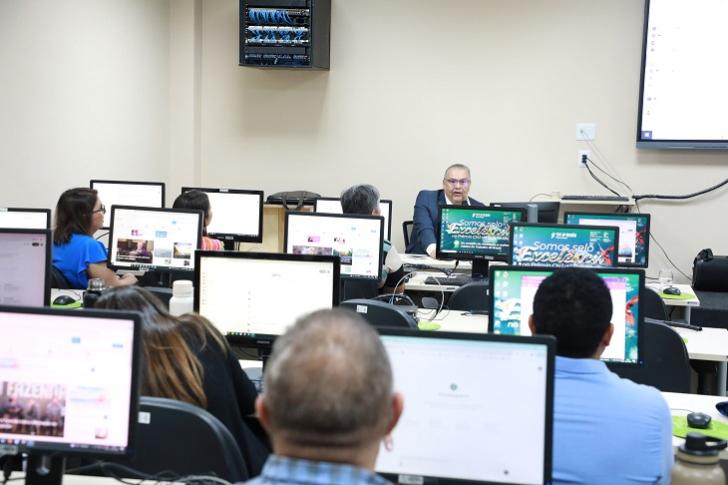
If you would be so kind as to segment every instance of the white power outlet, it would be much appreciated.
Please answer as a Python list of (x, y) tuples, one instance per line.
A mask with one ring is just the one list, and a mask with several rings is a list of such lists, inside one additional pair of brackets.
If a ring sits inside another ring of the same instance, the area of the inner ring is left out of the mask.
[(596, 127), (595, 123), (576, 123), (576, 141), (591, 141), (595, 140), (596, 132)]
[(589, 159), (591, 159), (591, 151), (589, 150), (579, 150), (578, 153), (577, 166), (581, 168), (587, 168), (587, 164), (583, 161), (585, 157)]

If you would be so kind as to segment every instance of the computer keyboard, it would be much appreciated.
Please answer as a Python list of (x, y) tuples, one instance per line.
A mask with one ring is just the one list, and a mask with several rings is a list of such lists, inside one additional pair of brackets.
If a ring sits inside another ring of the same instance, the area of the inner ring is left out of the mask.
[(562, 195), (560, 200), (585, 201), (600, 201), (611, 202), (615, 201), (620, 202), (628, 202), (629, 198), (624, 196), (608, 195)]
[(428, 276), (425, 280), (425, 284), (434, 285), (461, 286), (471, 282), (473, 278), (468, 274), (458, 273), (454, 273), (448, 276), (444, 275), (440, 276)]

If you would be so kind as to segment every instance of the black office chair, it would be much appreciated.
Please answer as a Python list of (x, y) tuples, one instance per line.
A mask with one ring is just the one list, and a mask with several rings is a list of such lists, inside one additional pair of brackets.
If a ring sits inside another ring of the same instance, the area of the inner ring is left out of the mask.
[(474, 281), (460, 287), (453, 292), (448, 301), (448, 308), (451, 310), (460, 310), (478, 312), (480, 313), (488, 311), (488, 289), (489, 285), (488, 281), (483, 280), (479, 281)]
[(691, 373), (689, 357), (684, 342), (678, 333), (666, 324), (658, 322), (643, 322), (641, 337), (643, 348), (643, 366), (637, 366), (608, 365), (612, 371), (621, 377), (629, 379), (637, 383), (653, 386), (664, 392), (674, 392), (689, 393)]
[(71, 289), (71, 285), (60, 270), (56, 266), (51, 265), (51, 287), (59, 289)]
[(650, 288), (645, 288), (640, 304), (644, 317), (651, 318), (658, 320), (668, 320), (668, 314), (666, 306), (658, 293)]
[[(250, 478), (245, 462), (234, 438), (222, 422), (205, 410), (184, 402), (163, 398), (143, 396), (140, 399), (140, 417), (148, 412), (148, 419), (137, 425), (137, 433), (134, 440), (135, 453), (130, 458), (108, 458), (104, 460), (114, 462), (150, 475), (169, 470), (180, 476), (193, 475), (213, 475), (231, 482), (245, 481)], [(124, 477), (140, 479), (145, 477), (136, 475), (130, 471), (123, 472), (115, 471)]]
[(382, 328), (392, 328), (390, 327), (418, 329), (417, 322), (413, 316), (402, 309), (402, 308), (392, 304), (381, 301), (366, 299), (354, 299), (341, 302), (340, 307), (349, 309), (358, 313), (375, 327)]
[(413, 220), (407, 220), (402, 223), (403, 233), (404, 238), (405, 248), (409, 245), (414, 224)]

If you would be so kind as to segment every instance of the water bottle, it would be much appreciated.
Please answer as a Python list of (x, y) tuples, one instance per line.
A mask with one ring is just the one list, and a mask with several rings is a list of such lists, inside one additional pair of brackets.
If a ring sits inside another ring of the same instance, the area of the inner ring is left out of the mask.
[(719, 463), (719, 451), (726, 448), (726, 441), (710, 438), (700, 433), (690, 432), (687, 436), (684, 444), (678, 448), (675, 464), (672, 470), (672, 485), (726, 485), (725, 473)]
[(172, 296), (169, 301), (169, 312), (175, 316), (179, 316), (183, 314), (192, 312), (194, 304), (193, 287), (192, 281), (188, 280), (178, 280), (173, 283), (172, 292)]

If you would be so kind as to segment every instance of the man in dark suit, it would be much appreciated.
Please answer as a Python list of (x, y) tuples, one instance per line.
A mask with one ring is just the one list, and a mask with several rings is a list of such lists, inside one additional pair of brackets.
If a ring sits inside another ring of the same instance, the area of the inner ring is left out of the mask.
[(434, 258), (436, 251), (436, 242), (439, 235), (438, 218), (438, 207), (444, 205), (461, 205), (484, 206), (484, 204), (468, 196), (471, 183), (470, 171), (468, 167), (460, 163), (449, 166), (445, 173), (442, 190), (423, 190), (419, 192), (415, 203), (413, 219), (414, 224), (409, 244), (406, 249), (407, 253), (427, 254)]

